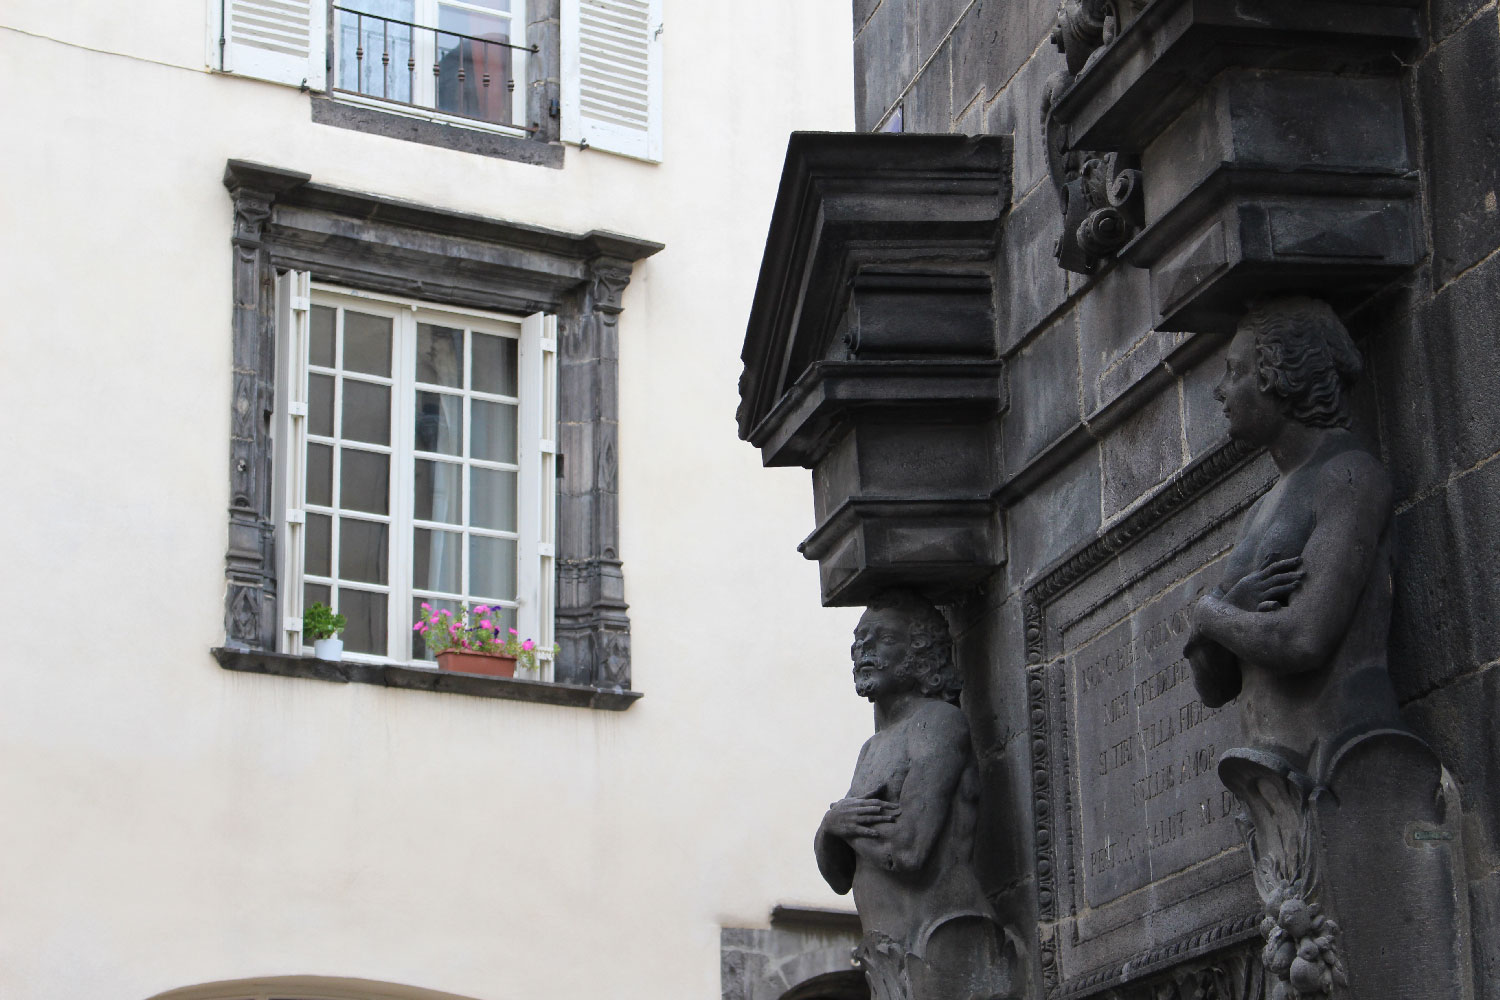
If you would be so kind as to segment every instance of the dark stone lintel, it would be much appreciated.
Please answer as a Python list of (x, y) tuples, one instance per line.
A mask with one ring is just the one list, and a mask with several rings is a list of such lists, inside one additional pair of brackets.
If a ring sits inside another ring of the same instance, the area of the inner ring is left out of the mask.
[(793, 927), (814, 927), (858, 934), (861, 928), (857, 912), (831, 908), (803, 906), (787, 904), (777, 904), (771, 910), (770, 921), (772, 928)]

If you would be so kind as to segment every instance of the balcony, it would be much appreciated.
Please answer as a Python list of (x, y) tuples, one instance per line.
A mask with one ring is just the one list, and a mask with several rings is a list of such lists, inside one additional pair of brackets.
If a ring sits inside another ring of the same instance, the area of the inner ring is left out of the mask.
[(525, 58), (537, 50), (511, 43), (513, 12), (506, 0), (490, 0), (485, 4), (429, 3), (426, 10), (408, 11), (412, 3), (392, 5), (403, 11), (430, 15), (430, 25), (337, 5), (333, 6), (333, 78), (330, 90), (342, 100), (365, 103), (454, 124), (523, 136), (535, 130), (525, 124), (524, 89), (516, 84), (525, 75)]

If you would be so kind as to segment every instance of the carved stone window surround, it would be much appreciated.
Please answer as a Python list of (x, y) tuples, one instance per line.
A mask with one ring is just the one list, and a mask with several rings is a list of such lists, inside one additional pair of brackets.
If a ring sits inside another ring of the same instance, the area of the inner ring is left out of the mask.
[[(558, 521), (557, 682), (606, 689), (629, 690), (629, 627), (619, 546), (617, 483), (617, 320), (633, 263), (662, 249), (657, 243), (601, 232), (573, 235), (314, 184), (306, 174), (232, 159), (223, 177), (233, 203), (233, 381), (230, 454), (230, 523), (226, 570), (226, 648), (251, 651), (274, 651), (277, 632), (271, 441), (276, 343), (274, 281), (277, 270), (307, 270), (318, 280), (451, 305), (524, 314), (547, 311), (559, 317), (559, 443), (562, 459)], [(576, 455), (593, 455), (592, 463), (567, 461)]]

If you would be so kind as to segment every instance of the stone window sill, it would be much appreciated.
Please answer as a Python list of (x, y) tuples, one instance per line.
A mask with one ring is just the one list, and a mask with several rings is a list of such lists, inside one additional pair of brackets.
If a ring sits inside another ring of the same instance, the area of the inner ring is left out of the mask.
[(453, 673), (405, 665), (321, 660), (315, 657), (215, 647), (211, 651), (223, 669), (288, 677), (295, 677), (342, 683), (363, 683), (388, 687), (449, 693), (611, 711), (624, 711), (642, 697), (642, 692), (621, 689)]
[(428, 119), (394, 108), (386, 109), (315, 95), (311, 100), (311, 114), (313, 123), (369, 133), (438, 147), (552, 168), (561, 168), (564, 163), (564, 147), (558, 143)]

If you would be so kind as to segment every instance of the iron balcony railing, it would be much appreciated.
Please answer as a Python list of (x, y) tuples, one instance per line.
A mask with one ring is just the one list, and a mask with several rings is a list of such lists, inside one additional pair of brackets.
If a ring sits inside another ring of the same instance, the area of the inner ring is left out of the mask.
[(408, 22), (334, 5), (335, 91), (505, 126), (528, 133), (537, 129), (517, 123), (515, 114), (516, 62), (513, 52), (537, 53), (537, 48)]

